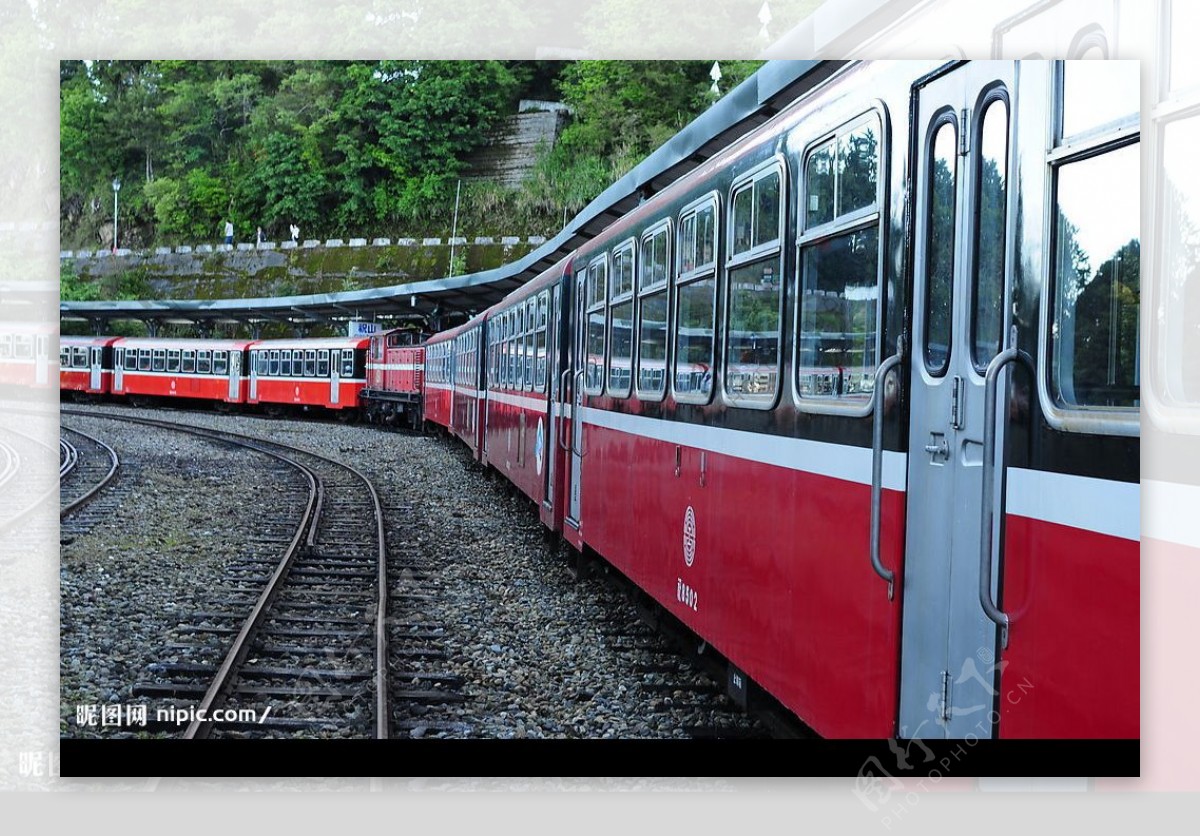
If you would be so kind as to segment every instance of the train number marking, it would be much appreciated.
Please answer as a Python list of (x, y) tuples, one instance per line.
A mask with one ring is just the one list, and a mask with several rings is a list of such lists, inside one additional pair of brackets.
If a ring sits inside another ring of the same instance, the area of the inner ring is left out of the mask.
[(693, 508), (689, 505), (685, 514), (683, 536), (683, 545), (684, 559), (686, 566), (691, 567), (695, 559), (696, 541), (696, 523), (695, 514)]
[(694, 612), (698, 611), (698, 592), (692, 588), (680, 578), (677, 578), (677, 586), (676, 590), (677, 596), (677, 600), (686, 607), (691, 608)]

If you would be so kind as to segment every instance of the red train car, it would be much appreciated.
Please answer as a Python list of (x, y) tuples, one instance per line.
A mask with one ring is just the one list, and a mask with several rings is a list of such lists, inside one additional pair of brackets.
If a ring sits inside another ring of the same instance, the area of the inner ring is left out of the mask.
[(63, 336), (60, 340), (59, 366), (60, 370), (60, 390), (93, 395), (102, 395), (111, 393), (114, 355), (113, 345), (120, 338), (112, 337), (97, 337)]
[(247, 401), (248, 381), (245, 371), (246, 349), (255, 341), (175, 338), (122, 338), (113, 342), (114, 366), (112, 393), (140, 399), (148, 397), (197, 399), (213, 401), (219, 404), (241, 404)]
[[(633, 210), (579, 249), (559, 277), (551, 270), (486, 313), (485, 458), (548, 509), (569, 542), (603, 556), (730, 661), (731, 683), (755, 683), (821, 734), (833, 737), (1138, 737), (1139, 728), (1138, 124), (1136, 67), (1112, 95), (1104, 120), (1064, 103), (1072, 91), (1111, 89), (1113, 76), (1084, 64), (985, 62), (970, 64), (849, 64), (811, 94)], [(443, 389), (457, 395), (465, 326), (430, 340), (449, 363)], [(551, 492), (537, 484), (538, 416), (553, 434)], [(540, 296), (547, 293), (546, 373), (539, 377)], [(440, 419), (453, 428), (472, 401), (439, 403)], [(1088, 200), (1089, 185), (1099, 181), (1113, 200)]]
[(338, 412), (340, 417), (348, 417), (358, 411), (360, 404), (359, 394), (366, 385), (366, 351), (369, 341), (368, 337), (345, 337), (341, 338), (302, 338), (255, 341), (249, 347), (249, 361), (247, 403), (263, 405), (270, 411), (284, 407), (319, 408)]
[(463, 325), (430, 338), (426, 344), (425, 419), (445, 428), (465, 442), (477, 458), (481, 449), (483, 408), (482, 372), (486, 321), (484, 315), (478, 315)]
[(51, 388), (58, 372), (50, 348), (58, 333), (58, 325), (33, 322), (0, 322), (0, 388), (17, 393), (26, 390), (43, 390)]
[(554, 500), (558, 486), (554, 476), (563, 466), (555, 461), (560, 439), (557, 428), (560, 411), (554, 405), (561, 376), (555, 359), (559, 357), (562, 286), (568, 262), (565, 258), (487, 312), (485, 385), (486, 395), (481, 461), (496, 468), (537, 504), (544, 523), (555, 530), (561, 529), (561, 514), (554, 514), (562, 499)]
[(427, 335), (408, 329), (395, 329), (371, 336), (366, 359), (366, 385), (360, 395), (367, 420), (373, 423), (388, 424), (404, 424), (415, 429), (421, 426), (425, 371), (425, 349), (422, 343)]

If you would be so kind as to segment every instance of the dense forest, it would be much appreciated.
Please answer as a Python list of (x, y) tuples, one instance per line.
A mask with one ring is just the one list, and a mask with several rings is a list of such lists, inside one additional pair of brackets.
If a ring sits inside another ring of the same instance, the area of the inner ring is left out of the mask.
[[(61, 65), (61, 243), (66, 249), (110, 246), (114, 178), (120, 178), (120, 244), (131, 248), (220, 239), (224, 220), (233, 220), (239, 240), (249, 240), (260, 225), (268, 239), (286, 239), (290, 223), (299, 224), (304, 237), (448, 235), (451, 227), (457, 181), (464, 177), (459, 225), (461, 234), (553, 234), (562, 222), (715, 101), (709, 74), (714, 61), (64, 61)], [(516, 113), (520, 99), (561, 101), (572, 114), (555, 147), (542, 149), (535, 170), (518, 190), (471, 178), (465, 162), (502, 118)], [(755, 61), (721, 61), (720, 93), (728, 92), (761, 64)]]

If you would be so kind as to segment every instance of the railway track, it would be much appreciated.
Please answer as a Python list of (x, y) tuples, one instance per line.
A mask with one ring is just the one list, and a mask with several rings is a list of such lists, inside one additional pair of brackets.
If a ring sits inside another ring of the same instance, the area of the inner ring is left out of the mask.
[(63, 452), (33, 437), (9, 428), (0, 428), (0, 493), (6, 500), (0, 513), (0, 532), (5, 532), (26, 522), (32, 513), (57, 494), (59, 481), (51, 463), (56, 453), (61, 457)]
[[(227, 567), (225, 581), (174, 630), (175, 640), (165, 647), (160, 661), (150, 666), (148, 679), (134, 686), (133, 695), (160, 701), (169, 718), (151, 729), (161, 732), (177, 731), (186, 720), (185, 738), (306, 735), (321, 737), (390, 737), (393, 719), (388, 647), (390, 633), (414, 627), (388, 615), (387, 549), (382, 509), (373, 484), (359, 471), (339, 461), (278, 442), (169, 421), (65, 411), (181, 432), (263, 453), (300, 476), (306, 491), (292, 510), (264, 523), (255, 536), (266, 547)], [(269, 554), (284, 540), (281, 554)]]
[(60, 519), (64, 521), (73, 514), (80, 511), (97, 497), (117, 477), (120, 467), (120, 458), (114, 449), (102, 440), (78, 430), (61, 425), (60, 430), (60, 467), (59, 472), (60, 494)]

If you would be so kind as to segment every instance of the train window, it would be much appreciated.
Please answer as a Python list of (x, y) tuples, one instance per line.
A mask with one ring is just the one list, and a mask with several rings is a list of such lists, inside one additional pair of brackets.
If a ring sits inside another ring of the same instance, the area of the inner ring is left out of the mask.
[(130, 348), (124, 350), (124, 369), (128, 371), (134, 371), (137, 369), (138, 359), (138, 350)]
[(316, 374), (316, 351), (312, 349), (305, 350), (304, 359), (304, 375), (307, 377), (314, 377)]
[(588, 266), (587, 271), (586, 354), (584, 381), (584, 392), (593, 395), (602, 394), (604, 384), (606, 313), (606, 296), (608, 265), (606, 254), (598, 257)]
[(186, 373), (194, 373), (196, 364), (196, 354), (195, 350), (185, 350), (182, 352), (181, 365), (181, 372)]
[(879, 189), (882, 148), (882, 119), (873, 111), (842, 126), (807, 152), (801, 206), (806, 230), (802, 236), (797, 299), (797, 336), (794, 348), (795, 387), (802, 407), (808, 411), (861, 413), (869, 407), (876, 363), (880, 292), (880, 206)]
[(281, 350), (281, 369), (280, 374), (283, 376), (288, 376), (292, 375), (292, 368), (291, 363), (292, 353), (290, 349)]
[(636, 310), (638, 347), (637, 358), (636, 393), (639, 398), (645, 400), (660, 400), (665, 392), (665, 375), (667, 348), (667, 327), (668, 295), (667, 286), (669, 255), (669, 224), (665, 221), (660, 227), (647, 233), (642, 239), (639, 281), (639, 303)]
[(620, 247), (612, 254), (613, 266), (612, 301), (609, 313), (609, 335), (610, 353), (607, 382), (609, 393), (612, 397), (625, 398), (630, 395), (632, 382), (634, 311), (633, 293), (634, 289), (634, 244), (632, 240)]
[(154, 349), (152, 352), (152, 364), (151, 371), (158, 372), (165, 371), (165, 349)]
[(1063, 107), (1061, 137), (1066, 138), (1083, 137), (1127, 126), (1136, 128), (1139, 116), (1139, 63), (1132, 61), (1074, 61), (1062, 63)]
[(1127, 144), (1101, 154), (1065, 163), (1057, 168), (1054, 261), (1053, 322), (1050, 329), (1050, 393), (1058, 406), (1070, 408), (1101, 408), (1135, 410), (1139, 407), (1139, 306), (1140, 282), (1139, 183), (1138, 145)]
[(673, 390), (678, 401), (704, 404), (710, 399), (712, 392), (714, 349), (716, 277), (715, 273), (716, 229), (716, 199), (708, 196), (694, 209), (684, 211), (679, 222), (678, 247), (679, 268), (675, 296), (675, 335)]
[(952, 332), (952, 304), (955, 248), (955, 214), (957, 171), (957, 127), (951, 116), (936, 129), (929, 152), (930, 156), (928, 189), (929, 233), (926, 245), (926, 273), (925, 326), (923, 340), (925, 366), (931, 375), (939, 376), (945, 373), (949, 363)]
[(979, 165), (976, 171), (975, 214), (977, 225), (975, 230), (973, 300), (971, 308), (971, 341), (972, 361), (981, 373), (999, 350), (1004, 322), (1006, 222), (1007, 204), (1008, 106), (1004, 98), (995, 98), (985, 104), (978, 131)]
[(292, 362), (291, 363), (291, 376), (296, 377), (303, 377), (303, 350), (295, 349), (291, 353)]
[(744, 185), (737, 188), (731, 202), (730, 215), (731, 255), (735, 257), (756, 248), (776, 245), (780, 237), (780, 174), (778, 168), (772, 168), (755, 176)]
[(779, 163), (774, 162), (749, 177), (743, 185), (735, 185), (730, 207), (731, 254), (728, 266), (728, 304), (724, 384), (726, 397), (736, 406), (768, 408), (774, 403), (779, 390), (782, 290), (780, 186), (783, 173)]
[(180, 368), (180, 350), (176, 349), (172, 349), (167, 351), (167, 364), (166, 371), (171, 372), (179, 372)]
[[(65, 347), (60, 347), (60, 368), (69, 368), (71, 364), (70, 361), (71, 352), (69, 348)], [(0, 356), (4, 356), (1, 353)]]
[(226, 375), (228, 372), (228, 352), (222, 351), (213, 351), (213, 375)]
[(548, 296), (548, 291), (543, 291), (538, 295), (536, 344), (535, 389), (540, 392), (544, 392), (546, 388), (547, 374), (548, 308), (549, 303)]
[(526, 342), (524, 389), (529, 390), (533, 389), (536, 346), (537, 316), (537, 302), (536, 297), (530, 297), (526, 304), (527, 337)]
[(86, 348), (76, 347), (72, 351), (72, 360), (70, 365), (75, 368), (86, 368), (88, 365), (88, 354)]
[(835, 146), (834, 140), (830, 140), (810, 152), (806, 163), (805, 182), (807, 199), (806, 210), (806, 227), (812, 227), (831, 222), (835, 216), (834, 152)]
[[(318, 351), (317, 358), (317, 369), (316, 373), (318, 377), (325, 378), (330, 377), (329, 349), (323, 349)], [(381, 343), (382, 341), (377, 341)]]
[(138, 371), (151, 371), (151, 353), (149, 349), (140, 349), (138, 352)]
[(268, 369), (267, 374), (272, 377), (280, 375), (280, 350), (270, 350), (268, 357)]
[(354, 377), (355, 367), (354, 351), (350, 349), (344, 349), (342, 352), (342, 360), (341, 377)]
[(212, 353), (208, 350), (201, 350), (197, 352), (197, 372), (201, 374), (210, 374), (212, 369)]
[(716, 206), (714, 200), (706, 199), (705, 204), (682, 217), (679, 226), (679, 273), (682, 277), (707, 271), (715, 265), (716, 253)]
[(872, 112), (839, 128), (832, 138), (823, 141), (808, 153), (805, 165), (804, 192), (805, 210), (804, 217), (806, 230), (877, 209), (881, 143), (881, 122), (879, 114)]

